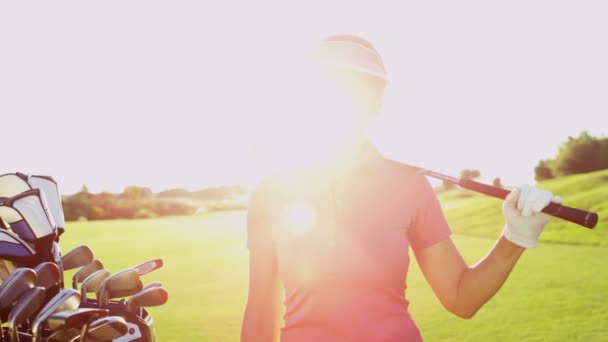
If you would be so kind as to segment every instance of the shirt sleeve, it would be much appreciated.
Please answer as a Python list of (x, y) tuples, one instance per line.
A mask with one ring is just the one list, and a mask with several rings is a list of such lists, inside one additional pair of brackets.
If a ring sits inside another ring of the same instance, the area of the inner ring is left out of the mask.
[(417, 250), (426, 248), (446, 239), (451, 235), (451, 230), (447, 222), (437, 197), (426, 177), (420, 175), (419, 189), (417, 193), (417, 206), (415, 216), (409, 234), (409, 238), (413, 249)]
[(255, 189), (251, 195), (248, 207), (247, 216), (247, 246), (250, 251), (270, 249), (275, 247), (272, 234), (272, 228), (273, 224), (272, 215), (273, 200), (274, 194), (269, 180), (265, 180)]

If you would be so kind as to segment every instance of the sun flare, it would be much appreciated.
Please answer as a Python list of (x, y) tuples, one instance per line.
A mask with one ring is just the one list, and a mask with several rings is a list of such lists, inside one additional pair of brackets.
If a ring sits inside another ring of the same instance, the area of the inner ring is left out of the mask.
[(294, 204), (284, 208), (281, 217), (281, 226), (285, 228), (288, 231), (295, 234), (304, 234), (312, 231), (317, 221), (316, 211), (310, 206), (303, 204)]

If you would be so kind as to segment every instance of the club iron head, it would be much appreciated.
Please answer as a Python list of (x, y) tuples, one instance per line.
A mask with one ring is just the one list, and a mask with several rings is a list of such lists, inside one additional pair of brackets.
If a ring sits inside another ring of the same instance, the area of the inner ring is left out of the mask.
[(97, 258), (90, 263), (81, 267), (73, 274), (72, 281), (72, 287), (78, 291), (78, 284), (82, 282), (91, 274), (99, 270), (103, 269), (103, 264)]
[(8, 316), (8, 328), (9, 338), (11, 342), (18, 342), (19, 338), (17, 330), (18, 326), (23, 323), (31, 316), (42, 306), (45, 296), (46, 290), (42, 287), (34, 287), (29, 289), (19, 298), (17, 302), (11, 310)]
[(81, 329), (65, 328), (54, 331), (47, 337), (46, 342), (75, 342), (79, 340), (78, 338), (81, 333)]
[(159, 306), (165, 304), (168, 300), (168, 292), (162, 287), (152, 287), (147, 289), (146, 289), (139, 292), (127, 300), (127, 311), (133, 311), (137, 307), (144, 307)]
[(32, 341), (37, 342), (41, 341), (41, 332), (43, 323), (52, 315), (57, 312), (69, 310), (76, 310), (80, 304), (80, 295), (75, 289), (63, 289), (46, 304), (32, 321), (31, 327), (32, 335)]
[(146, 285), (142, 288), (142, 291), (151, 288), (158, 287), (162, 287), (162, 282), (158, 281), (154, 281)]
[(108, 316), (109, 311), (105, 309), (91, 308), (81, 308), (71, 311), (63, 311), (57, 312), (47, 318), (46, 325), (50, 330), (54, 331), (68, 328), (77, 329), (81, 328), (86, 324), (92, 321)]
[(131, 268), (116, 273), (105, 279), (102, 283), (97, 295), (99, 307), (104, 307), (108, 304), (109, 300), (113, 298), (130, 296), (140, 291), (143, 287), (139, 274), (136, 270)]
[(83, 280), (81, 288), (81, 296), (83, 301), (86, 301), (88, 299), (86, 297), (87, 293), (97, 293), (99, 290), (103, 281), (110, 276), (110, 272), (104, 269), (96, 271), (91, 274)]
[(129, 330), (127, 323), (123, 317), (115, 316), (107, 316), (109, 317), (102, 318), (92, 322), (90, 324), (82, 339), (84, 341), (111, 341), (127, 334)]
[(27, 268), (18, 268), (6, 278), (4, 282), (0, 286), (0, 312), (8, 310), (18, 298), (22, 296), (26, 291), (35, 286), (36, 280), (36, 274), (34, 270)]
[(45, 262), (40, 264), (34, 269), (37, 275), (36, 286), (42, 287), (47, 290), (54, 286), (59, 285), (60, 281), (60, 271), (56, 264), (52, 262)]
[(81, 245), (74, 248), (64, 255), (61, 259), (64, 271), (81, 267), (90, 263), (93, 261), (94, 257), (93, 253), (89, 247), (85, 245)]
[(147, 274), (162, 267), (163, 265), (163, 260), (161, 259), (154, 259), (156, 260), (151, 260), (138, 265), (133, 267), (132, 268), (136, 270), (140, 276), (143, 275)]

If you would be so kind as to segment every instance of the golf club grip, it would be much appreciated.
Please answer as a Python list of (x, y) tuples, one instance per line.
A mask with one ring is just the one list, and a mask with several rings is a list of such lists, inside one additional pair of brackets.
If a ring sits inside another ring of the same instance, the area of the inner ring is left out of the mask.
[[(562, 205), (557, 203), (551, 202), (542, 211), (542, 212), (552, 216), (557, 217), (582, 226), (591, 229), (596, 226), (598, 219), (598, 215), (595, 213), (583, 210)], [(501, 199), (505, 199), (510, 192), (509, 190), (477, 182), (471, 180), (461, 179), (458, 184), (462, 187), (471, 190), (487, 195)]]

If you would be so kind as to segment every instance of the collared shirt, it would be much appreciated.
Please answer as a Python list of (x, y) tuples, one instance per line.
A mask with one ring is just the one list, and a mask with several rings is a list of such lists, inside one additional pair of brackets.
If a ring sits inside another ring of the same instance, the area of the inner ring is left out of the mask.
[(422, 249), (448, 238), (450, 231), (434, 192), (425, 177), (403, 165), (383, 158), (372, 145), (366, 145), (361, 154), (350, 167), (337, 174), (325, 167), (303, 169), (268, 178), (253, 193), (248, 213), (248, 247), (252, 253), (263, 249), (276, 253), (280, 274), (285, 290), (285, 314), (281, 337), (282, 342), (314, 341), (319, 342), (350, 341), (416, 341), (422, 339), (408, 311), (408, 302), (405, 295), (407, 274), (409, 263), (408, 248)]

